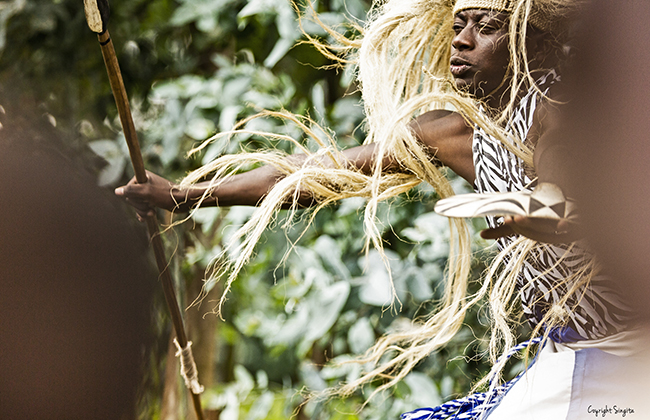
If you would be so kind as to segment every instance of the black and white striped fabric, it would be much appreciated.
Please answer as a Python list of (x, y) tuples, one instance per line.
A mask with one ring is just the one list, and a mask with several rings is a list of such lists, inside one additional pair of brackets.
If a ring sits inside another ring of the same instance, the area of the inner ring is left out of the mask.
[[(622, 330), (630, 314), (609, 280), (601, 276), (595, 276), (587, 290), (576, 290), (564, 306), (558, 304), (571, 285), (561, 285), (562, 280), (570, 278), (590, 258), (585, 251), (576, 246), (545, 244), (540, 244), (525, 263), (517, 281), (525, 317), (531, 324), (537, 325), (549, 309), (566, 321), (565, 325), (551, 332), (550, 337), (557, 342), (572, 342), (581, 340), (601, 338)], [(473, 142), (473, 152), (476, 176), (475, 191), (479, 193), (505, 193), (526, 190), (534, 186), (534, 180), (530, 178), (523, 162), (496, 139), (477, 126), (474, 131)], [(507, 132), (519, 139), (525, 140), (533, 122), (534, 113), (540, 99), (537, 90), (532, 90), (522, 98), (507, 127)], [(540, 90), (546, 93), (558, 77), (554, 71), (538, 80)], [(495, 227), (503, 223), (503, 217), (486, 216), (489, 227)], [(514, 238), (510, 237), (497, 240), (499, 248), (504, 249)]]

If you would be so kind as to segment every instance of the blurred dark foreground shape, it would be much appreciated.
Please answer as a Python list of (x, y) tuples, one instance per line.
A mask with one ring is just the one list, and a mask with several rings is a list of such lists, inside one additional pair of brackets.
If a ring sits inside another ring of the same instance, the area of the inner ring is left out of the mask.
[(650, 80), (646, 70), (650, 68), (650, 28), (646, 21), (650, 13), (650, 1), (592, 1), (587, 11), (577, 42), (575, 66), (567, 75), (566, 83), (570, 90), (570, 101), (563, 112), (565, 116), (564, 129), (559, 141), (570, 149), (565, 153), (563, 189), (578, 200), (582, 221), (589, 239), (605, 269), (614, 281), (621, 285), (632, 307), (650, 320), (650, 193)]
[(62, 150), (55, 131), (44, 118), (26, 116), (23, 111), (13, 112), (3, 103), (8, 112), (1, 116), (0, 147), (0, 420), (89, 419), (128, 419), (134, 416), (137, 390), (142, 378), (142, 362), (150, 332), (149, 326), (151, 293), (156, 284), (157, 276), (151, 265), (147, 238), (111, 194), (98, 188), (93, 176), (79, 169), (79, 160)]

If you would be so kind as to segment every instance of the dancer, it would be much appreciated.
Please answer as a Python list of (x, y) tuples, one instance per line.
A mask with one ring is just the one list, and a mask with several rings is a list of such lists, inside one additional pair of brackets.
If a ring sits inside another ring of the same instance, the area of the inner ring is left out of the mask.
[[(369, 243), (382, 252), (382, 242), (375, 224), (377, 202), (404, 192), (423, 181), (430, 183), (443, 198), (454, 194), (439, 166), (447, 166), (474, 185), (478, 193), (530, 191), (543, 167), (535, 166), (534, 148), (552, 131), (559, 108), (552, 91), (559, 80), (568, 28), (575, 1), (545, 0), (459, 0), (455, 2), (436, 0), (391, 1), (379, 6), (361, 41), (353, 40), (347, 46), (358, 47), (359, 77), (369, 126), (365, 145), (341, 151), (326, 143), (316, 152), (287, 156), (268, 154), (224, 156), (191, 174), (178, 186), (151, 173), (148, 184), (131, 183), (115, 190), (143, 214), (156, 207), (186, 211), (198, 205), (259, 205), (261, 210), (239, 231), (241, 257), (229, 267), (227, 289), (249, 257), (254, 244), (278, 207), (312, 206), (317, 209), (343, 197), (360, 196), (368, 198), (364, 219)], [(497, 237), (501, 252), (478, 294), (467, 297), (469, 233), (461, 220), (451, 219), (453, 241), (444, 304), (422, 324), (414, 324), (410, 331), (382, 337), (362, 361), (375, 363), (376, 368), (337, 390), (344, 395), (380, 376), (389, 378), (376, 392), (398, 383), (422, 358), (448, 343), (461, 326), (466, 310), (488, 294), (493, 322), (490, 350), (492, 361), (515, 345), (511, 299), (518, 295), (525, 319), (546, 342), (534, 365), (493, 411), (492, 418), (565, 418), (570, 410), (586, 411), (573, 395), (579, 350), (586, 348), (608, 348), (630, 330), (631, 315), (607, 278), (599, 276), (590, 255), (575, 244), (555, 245), (536, 242), (502, 230), (503, 217), (488, 217), (490, 228), (486, 236)], [(568, 240), (560, 226), (524, 218), (509, 221), (511, 227), (528, 229), (531, 237), (556, 242)], [(231, 175), (232, 169), (249, 162), (261, 162), (267, 165), (245, 173)], [(293, 120), (309, 133), (311, 127), (298, 117), (265, 113)], [(431, 409), (404, 415), (408, 418), (431, 418)], [(391, 359), (381, 359), (394, 346), (404, 349)], [(210, 141), (217, 141), (228, 134), (220, 134)], [(211, 173), (212, 180), (200, 181)]]

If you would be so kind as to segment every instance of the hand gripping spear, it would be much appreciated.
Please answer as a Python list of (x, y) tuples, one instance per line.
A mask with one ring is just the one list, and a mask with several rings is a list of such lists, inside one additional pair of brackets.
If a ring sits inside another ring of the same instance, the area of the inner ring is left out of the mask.
[[(137, 183), (144, 183), (148, 181), (126, 93), (114, 48), (107, 27), (109, 12), (108, 0), (84, 0), (84, 7), (87, 22), (91, 30), (97, 34), (112, 90), (116, 103), (121, 123), (128, 147)], [(168, 264), (164, 252), (163, 244), (161, 239), (157, 217), (154, 214), (145, 218), (159, 271), (167, 304), (170, 311), (177, 338), (175, 342), (181, 362), (181, 373), (191, 394), (196, 415), (198, 420), (204, 420), (199, 397), (204, 388), (199, 384), (196, 368), (191, 351), (191, 343), (187, 339)]]

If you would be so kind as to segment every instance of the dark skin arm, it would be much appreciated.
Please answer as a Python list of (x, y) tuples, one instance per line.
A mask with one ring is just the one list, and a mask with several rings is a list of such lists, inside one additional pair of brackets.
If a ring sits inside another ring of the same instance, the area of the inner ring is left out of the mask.
[[(469, 182), (474, 183), (474, 170), (471, 147), (473, 130), (458, 113), (440, 110), (425, 113), (413, 121), (411, 127), (417, 139), (422, 142), (432, 159), (449, 167)], [(150, 214), (156, 206), (168, 210), (187, 211), (204, 194), (209, 185), (208, 182), (199, 183), (188, 190), (180, 190), (176, 185), (161, 177), (149, 172), (149, 183), (139, 184), (132, 180), (126, 185), (115, 189), (116, 195), (123, 197), (142, 215)], [(224, 206), (245, 205), (256, 206), (283, 176), (277, 169), (271, 166), (264, 166), (250, 171), (232, 176), (213, 190), (202, 205), (213, 205)], [(369, 175), (375, 162), (375, 144), (368, 144), (348, 149), (343, 152), (349, 166)], [(382, 163), (384, 170), (395, 171), (402, 170), (394, 158), (386, 157)], [(312, 204), (311, 196), (305, 191), (300, 200), (301, 205), (308, 206)], [(287, 157), (297, 163), (304, 162), (305, 155), (294, 155)]]
[[(458, 113), (439, 110), (426, 113), (417, 118), (411, 125), (416, 138), (424, 144), (432, 160), (448, 167), (471, 184), (476, 180), (471, 147), (473, 130)], [(176, 211), (188, 211), (205, 192), (209, 186), (208, 182), (199, 183), (188, 190), (181, 190), (173, 183), (148, 171), (149, 183), (139, 184), (132, 180), (125, 186), (117, 188), (115, 193), (131, 204), (140, 215), (151, 214), (155, 207)], [(234, 175), (218, 186), (201, 205), (207, 206), (258, 205), (270, 190), (283, 176), (279, 171), (271, 166), (265, 166), (240, 174)], [(565, 221), (554, 221), (517, 216), (506, 217), (502, 226), (482, 231), (481, 235), (485, 240), (518, 234), (543, 242), (556, 243), (567, 243), (582, 237), (576, 225)], [(542, 160), (552, 154), (546, 151), (546, 144), (552, 145), (558, 119), (557, 108), (539, 108), (528, 139), (536, 142), (535, 163), (541, 173), (552, 173), (553, 169), (539, 163), (554, 161), (550, 159)], [(375, 143), (347, 149), (343, 153), (349, 166), (356, 168), (367, 174), (371, 172), (375, 157)], [(383, 164), (384, 170), (400, 170), (399, 165), (390, 157), (385, 157)], [(306, 191), (299, 200), (300, 205), (307, 207), (314, 203)], [(305, 155), (292, 155), (287, 158), (299, 163), (305, 160)]]
[(540, 242), (551, 243), (569, 243), (577, 240), (583, 237), (578, 225), (564, 220), (553, 220), (537, 218), (531, 218), (523, 216), (510, 216), (505, 217), (504, 224), (496, 228), (483, 230), (480, 234), (483, 239), (495, 239), (518, 234)]

